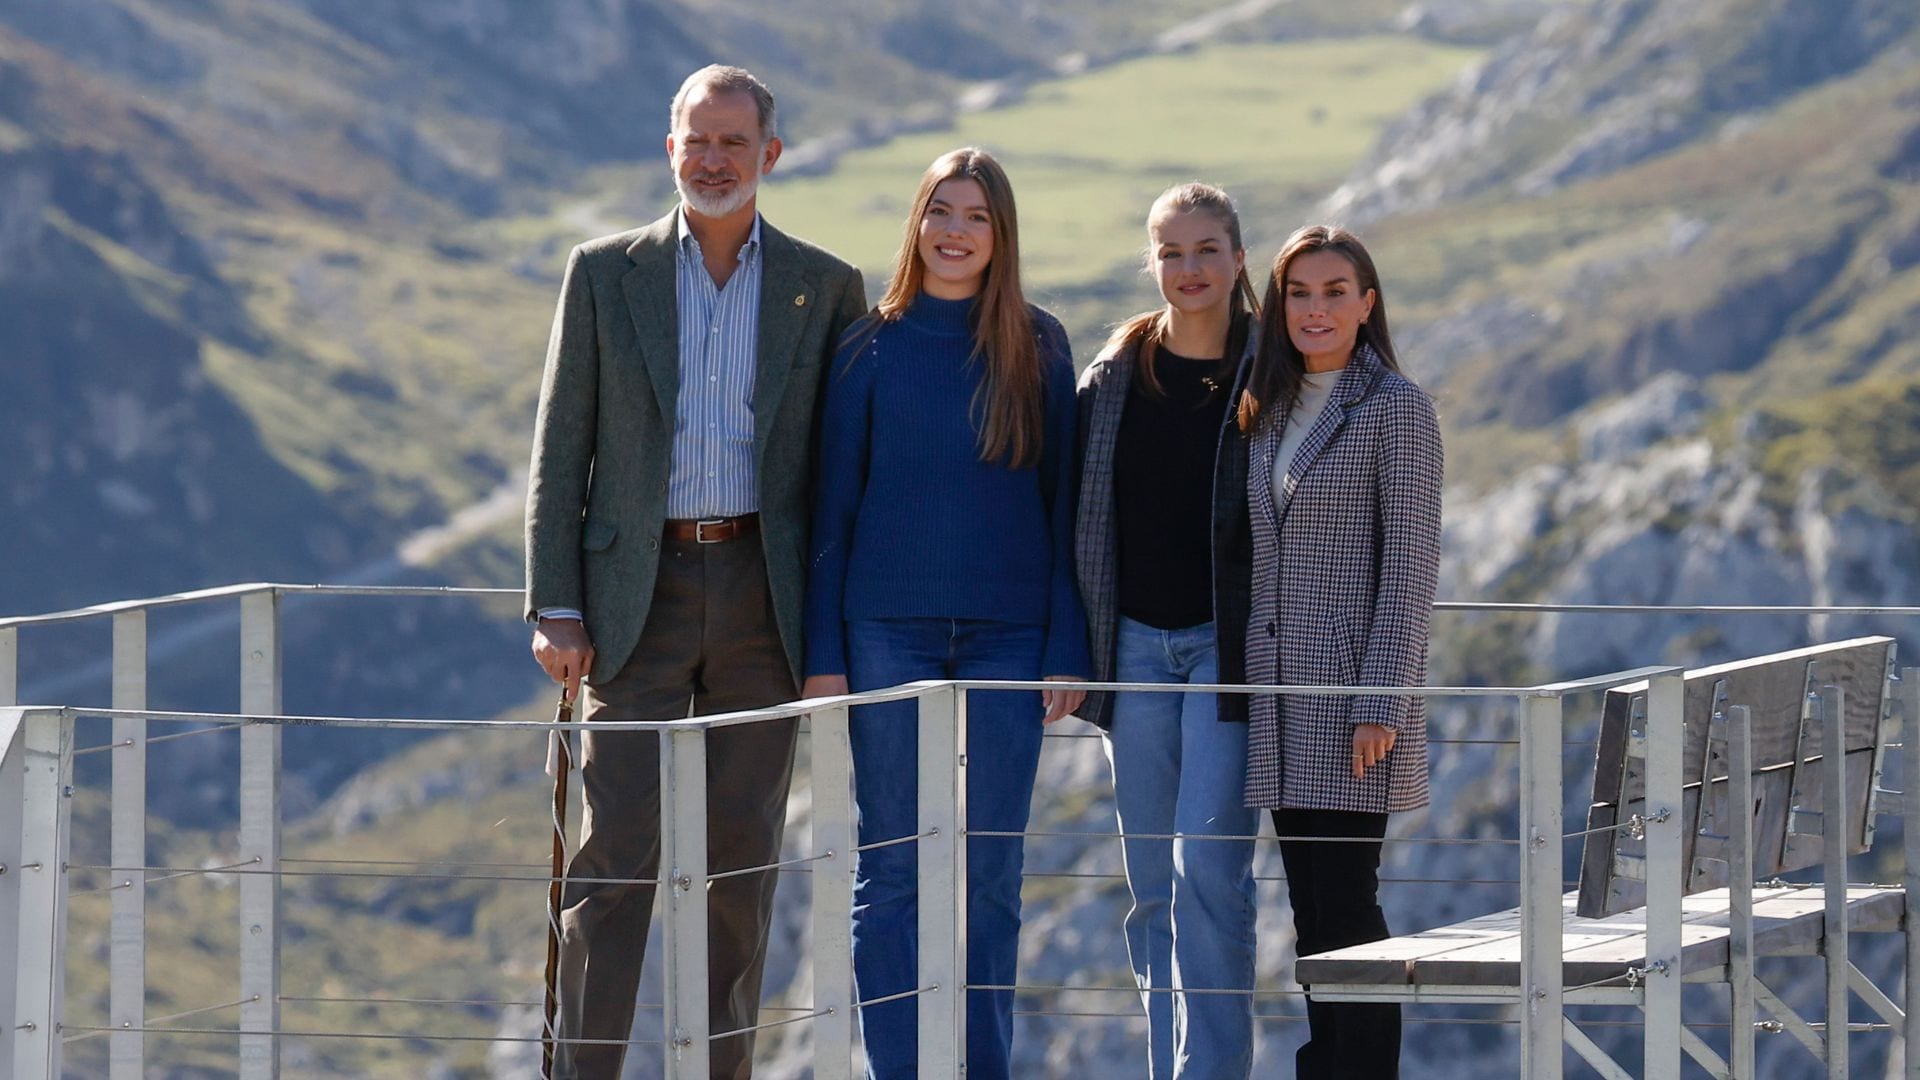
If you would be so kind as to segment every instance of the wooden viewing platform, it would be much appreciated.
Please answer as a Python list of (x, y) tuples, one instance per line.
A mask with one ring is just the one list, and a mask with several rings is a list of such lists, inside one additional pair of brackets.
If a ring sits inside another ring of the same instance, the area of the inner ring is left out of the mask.
[[(1393, 998), (1399, 1000), (1454, 1002), (1512, 1001), (1512, 993), (1489, 999), (1488, 988), (1521, 986), (1521, 927), (1518, 907), (1431, 930), (1299, 959), (1295, 975), (1325, 1000)], [(1575, 914), (1578, 893), (1569, 892), (1562, 932), (1562, 971), (1570, 1002), (1577, 1002), (1580, 987), (1625, 986), (1647, 965), (1647, 909), (1641, 908), (1592, 920)], [(1759, 956), (1811, 955), (1818, 951), (1825, 936), (1825, 889), (1821, 884), (1756, 887), (1753, 893), (1754, 951)], [(1680, 966), (1683, 977), (1709, 973), (1719, 977), (1729, 963), (1730, 891), (1723, 888), (1686, 896), (1682, 902), (1682, 946)], [(1905, 912), (1905, 895), (1899, 886), (1850, 885), (1846, 900), (1849, 931), (1868, 933), (1898, 932)]]
[[(1857, 996), (1888, 1026), (1908, 1030), (1907, 1013), (1849, 961), (1851, 933), (1906, 933), (1909, 898), (1916, 884), (1911, 833), (1905, 881), (1899, 886), (1847, 884), (1847, 857), (1872, 849), (1877, 814), (1904, 813), (1904, 794), (1881, 783), (1892, 738), (1915, 714), (1914, 689), (1894, 676), (1894, 641), (1872, 636), (1686, 672), (1675, 686), (1644, 682), (1608, 689), (1602, 712), (1587, 829), (1567, 836), (1542, 770), (1558, 763), (1538, 758), (1523, 782), (1522, 852), (1527, 887), (1522, 906), (1415, 933), (1300, 958), (1295, 975), (1315, 999), (1518, 1006), (1523, 1024), (1543, 1021), (1605, 1077), (1631, 1076), (1568, 1016), (1545, 1020), (1562, 1005), (1630, 1005), (1645, 1011), (1647, 1073), (1672, 1076), (1681, 1049), (1718, 1077), (1752, 1078), (1758, 1007), (1773, 1015), (1767, 1029), (1787, 1031), (1825, 1065), (1832, 1080), (1847, 1077), (1851, 1001)], [(1753, 971), (1755, 958), (1811, 955), (1825, 957), (1825, 1023), (1805, 1021)], [(1679, 984), (1725, 984), (1732, 996), (1728, 1061), (1683, 1023)], [(1560, 897), (1558, 927), (1545, 881), (1559, 878), (1560, 841), (1581, 838), (1580, 888)], [(1822, 883), (1785, 883), (1777, 875), (1820, 866)], [(1529, 1069), (1557, 1075), (1557, 1053), (1542, 1047)], [(1920, 787), (1920, 767), (1902, 745), (1908, 789)], [(1910, 933), (1905, 944), (1911, 998), (1916, 950)], [(1525, 805), (1550, 801), (1545, 830), (1537, 806), (1530, 821)]]

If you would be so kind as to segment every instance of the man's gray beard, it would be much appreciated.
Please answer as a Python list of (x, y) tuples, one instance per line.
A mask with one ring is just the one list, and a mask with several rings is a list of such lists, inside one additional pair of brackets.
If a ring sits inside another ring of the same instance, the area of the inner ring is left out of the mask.
[(732, 194), (722, 196), (711, 196), (694, 188), (676, 173), (675, 186), (682, 201), (695, 212), (703, 216), (714, 218), (724, 217), (741, 209), (754, 199), (757, 192), (758, 175), (737, 182)]

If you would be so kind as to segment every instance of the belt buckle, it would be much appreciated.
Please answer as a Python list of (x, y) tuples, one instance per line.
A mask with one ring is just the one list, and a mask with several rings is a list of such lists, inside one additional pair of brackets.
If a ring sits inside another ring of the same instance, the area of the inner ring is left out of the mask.
[(716, 518), (714, 519), (703, 519), (696, 521), (696, 530), (695, 541), (699, 544), (712, 544), (722, 542), (728, 537), (716, 536), (710, 540), (706, 535), (706, 527), (711, 526), (723, 526), (729, 523), (727, 518)]

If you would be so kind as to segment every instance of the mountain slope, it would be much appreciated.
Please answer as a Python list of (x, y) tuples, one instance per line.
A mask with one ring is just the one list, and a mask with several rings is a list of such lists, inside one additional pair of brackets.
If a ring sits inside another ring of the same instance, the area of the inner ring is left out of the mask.
[(1737, 116), (1762, 113), (1802, 91), (1853, 73), (1898, 50), (1920, 24), (1920, 9), (1899, 0), (1707, 0), (1683, 5), (1661, 0), (1587, 0), (1567, 5), (1501, 50), (1480, 71), (1403, 117), (1365, 164), (1327, 202), (1333, 213), (1361, 221), (1412, 211), (1496, 189), (1525, 198), (1624, 168), (1711, 135), (1715, 126)]

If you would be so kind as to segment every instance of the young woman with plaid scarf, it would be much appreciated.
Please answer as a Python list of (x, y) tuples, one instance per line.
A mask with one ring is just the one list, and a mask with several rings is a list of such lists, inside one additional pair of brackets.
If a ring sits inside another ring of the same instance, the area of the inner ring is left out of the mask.
[[(1075, 536), (1077, 576), (1087, 609), (1094, 674), (1098, 680), (1186, 685), (1217, 682), (1217, 635), (1240, 637), (1245, 626), (1215, 621), (1210, 543), (1219, 445), (1229, 418), (1228, 391), (1251, 348), (1255, 297), (1247, 275), (1238, 217), (1225, 191), (1191, 182), (1164, 191), (1149, 210), (1146, 266), (1166, 302), (1121, 324), (1080, 382), (1081, 491)], [(1132, 907), (1124, 923), (1130, 960), (1148, 1018), (1148, 1076), (1244, 1080), (1251, 1070), (1254, 901), (1251, 862), (1259, 817), (1243, 803), (1246, 727), (1220, 723), (1210, 692), (1090, 694), (1079, 715), (1105, 730)]]

